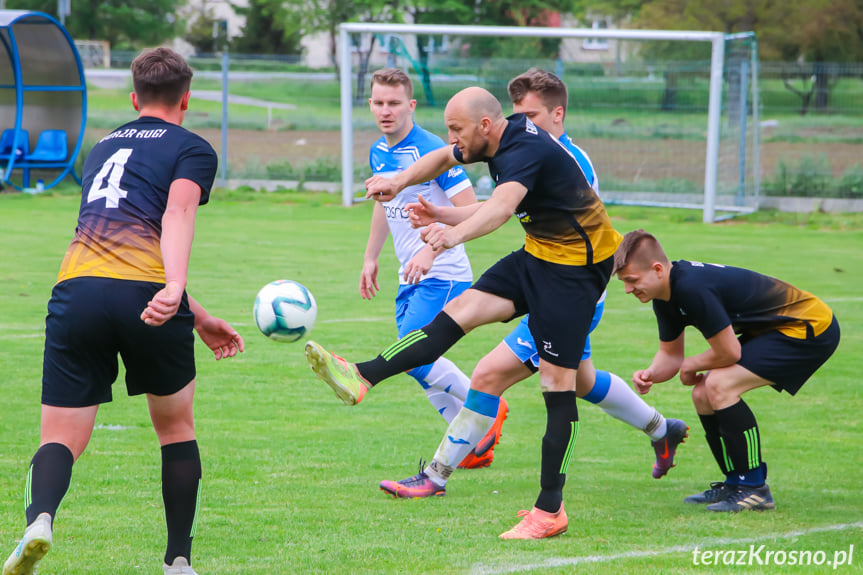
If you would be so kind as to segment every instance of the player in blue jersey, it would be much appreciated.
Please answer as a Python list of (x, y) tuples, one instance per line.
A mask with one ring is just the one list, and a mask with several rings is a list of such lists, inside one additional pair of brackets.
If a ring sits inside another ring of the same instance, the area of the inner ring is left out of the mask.
[[(515, 213), (525, 232), (524, 246), (499, 260), (466, 291), (452, 301), (427, 325), (403, 337), (372, 360), (355, 364), (333, 356), (313, 341), (306, 344), (307, 359), (318, 377), (355, 395), (400, 372), (436, 359), (473, 328), (493, 322), (507, 321), (530, 312), (530, 330), (539, 343), (540, 382), (547, 413), (547, 423), (542, 445), (540, 492), (533, 509), (512, 529), (500, 535), (505, 539), (536, 539), (564, 533), (569, 525), (563, 505), (563, 489), (577, 434), (578, 418), (574, 382), (594, 310), (612, 270), (612, 257), (620, 240), (601, 202), (572, 153), (521, 113), (504, 118), (499, 101), (487, 91), (473, 86), (457, 93), (447, 104), (444, 115), (452, 148), (434, 150), (392, 178), (373, 177), (366, 181), (367, 196), (387, 201), (411, 184), (423, 182), (460, 164), (486, 162), (496, 186), (491, 198), (469, 209), (472, 214), (452, 228), (432, 225), (422, 229), (422, 237), (434, 250), (447, 249), (496, 230)], [(491, 426), (498, 409), (499, 397), (470, 389), (463, 408), (449, 427), (467, 441), (478, 442)], [(473, 413), (483, 421), (466, 422), (465, 413)], [(443, 476), (452, 472), (452, 467), (438, 470)]]
[[(706, 510), (718, 512), (774, 509), (775, 503), (766, 481), (767, 469), (761, 454), (760, 432), (753, 412), (741, 397), (744, 393), (766, 386), (795, 395), (806, 381), (824, 364), (837, 348), (840, 338), (839, 324), (830, 308), (814, 295), (777, 279), (741, 268), (687, 261), (670, 261), (655, 237), (642, 229), (627, 233), (615, 256), (615, 273), (624, 284), (626, 293), (631, 293), (642, 303), (652, 302), (659, 330), (659, 348), (648, 368), (634, 372), (633, 381), (641, 393), (648, 393), (653, 385), (670, 379), (679, 373), (681, 384), (692, 387), (692, 399), (704, 429), (709, 447), (725, 478), (705, 491), (685, 498), (686, 503), (707, 504)], [(705, 337), (709, 348), (699, 354), (685, 357), (685, 327), (692, 325)]]
[[(469, 178), (460, 166), (455, 168), (433, 179), (407, 188), (389, 202), (375, 202), (359, 285), (360, 296), (369, 300), (378, 293), (378, 259), (387, 237), (392, 235), (395, 252), (400, 264), (398, 293), (396, 297), (396, 319), (399, 338), (429, 323), (445, 304), (468, 288), (473, 280), (472, 270), (463, 244), (447, 250), (435, 251), (422, 242), (419, 231), (411, 226), (405, 206), (422, 194), (437, 206), (464, 206), (477, 203)], [(416, 104), (411, 80), (404, 71), (394, 68), (384, 68), (374, 72), (371, 82), (370, 109), (383, 136), (370, 147), (369, 163), (373, 174), (388, 178), (410, 166), (421, 156), (445, 145), (442, 140), (414, 123), (412, 117)], [(414, 368), (408, 372), (423, 388), (430, 402), (448, 424), (463, 406), (470, 383), (469, 379), (451, 360), (441, 357), (433, 363)], [(494, 456), (493, 450), (488, 449), (479, 457), (469, 452), (461, 465), (468, 468), (489, 466)], [(506, 403), (501, 403), (498, 422), (491, 434), (493, 443), (507, 412)], [(363, 399), (361, 394), (358, 398), (340, 396), (346, 404), (353, 405)]]
[(161, 48), (138, 55), (131, 65), (134, 88), (131, 100), (140, 117), (110, 133), (94, 146), (84, 163), (81, 205), (75, 235), (63, 261), (48, 306), (42, 389), (41, 438), (27, 475), (25, 534), (4, 565), (3, 575), (29, 575), (52, 545), (53, 522), (58, 508), (69, 487), (73, 465), (89, 443), (99, 405), (110, 401), (120, 355), (126, 370), (126, 388), (129, 395), (146, 394), (151, 419), (161, 447), (163, 496), (168, 538), (163, 567), (165, 575), (194, 575), (190, 558), (200, 496), (201, 464), (194, 431), (193, 400), (195, 385), (194, 330), (218, 359), (234, 356), (245, 348), (241, 337), (227, 322), (210, 315), (185, 290), (197, 208), (208, 201), (217, 166), (217, 156), (208, 142), (181, 127), (189, 101), (192, 72), (184, 60), (172, 50)]
[[(674, 419), (667, 420), (656, 410), (647, 404), (617, 375), (594, 368), (591, 359), (590, 339), (588, 335), (576, 376), (576, 395), (597, 405), (611, 415), (646, 433), (650, 437), (656, 458), (652, 474), (657, 479), (665, 475), (672, 466), (676, 447), (685, 440), (688, 428), (684, 422)], [(586, 152), (573, 144), (563, 127), (567, 101), (567, 90), (563, 82), (553, 74), (542, 70), (532, 69), (510, 81), (508, 89), (515, 113), (523, 113), (537, 126), (550, 133), (572, 152), (594, 190), (598, 192), (598, 178)], [(497, 347), (479, 361), (472, 375), (470, 388), (498, 397), (510, 387), (536, 373), (539, 366), (539, 355), (528, 325), (528, 314)], [(460, 434), (448, 429), (430, 464), (417, 476), (398, 481), (381, 481), (381, 489), (398, 497), (415, 498), (443, 494), (449, 475), (435, 470), (452, 468), (451, 462), (472, 449), (481, 453), (484, 446), (483, 439), (476, 445), (463, 439), (476, 433)], [(413, 225), (420, 227), (439, 222), (455, 226), (469, 214), (470, 210), (435, 206), (421, 197), (419, 201), (407, 205)], [(604, 308), (605, 292), (596, 306), (590, 327), (591, 332), (600, 321)], [(470, 422), (481, 422), (482, 418), (468, 411), (464, 417)]]

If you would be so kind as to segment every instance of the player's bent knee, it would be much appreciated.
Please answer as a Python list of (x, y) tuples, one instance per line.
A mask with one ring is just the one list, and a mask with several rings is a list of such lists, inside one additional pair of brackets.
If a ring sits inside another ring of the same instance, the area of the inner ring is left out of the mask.
[(727, 406), (730, 400), (738, 397), (735, 387), (735, 382), (732, 378), (726, 377), (724, 373), (720, 370), (714, 370), (707, 374), (703, 384), (704, 390), (708, 401), (713, 409), (718, 409)]
[(491, 365), (480, 361), (474, 370), (471, 376), (471, 388), (481, 392), (493, 395), (500, 395), (499, 388), (501, 378), (500, 378)]
[(691, 394), (693, 403), (699, 413), (708, 413), (712, 410), (706, 388), (704, 383), (700, 383), (692, 387), (692, 391)]

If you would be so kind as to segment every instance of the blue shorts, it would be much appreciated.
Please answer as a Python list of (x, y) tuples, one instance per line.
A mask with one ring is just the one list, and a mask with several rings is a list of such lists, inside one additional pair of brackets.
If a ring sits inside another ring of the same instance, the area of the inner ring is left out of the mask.
[(125, 379), (128, 395), (148, 393), (161, 396), (174, 394), (195, 379), (193, 316), (184, 293), (177, 314), (162, 326), (150, 327), (139, 318), (149, 301), (165, 284), (96, 277), (80, 277), (63, 281), (54, 286), (48, 306), (43, 366), (42, 404), (60, 407), (84, 407), (109, 402), (112, 398), (112, 385), (118, 375), (118, 354), (122, 359), (126, 370)]
[(449, 301), (453, 299), (470, 287), (471, 282), (461, 282), (429, 278), (416, 284), (400, 285), (396, 298), (396, 321), (398, 329), (398, 337), (401, 338), (412, 330), (419, 329), (430, 323)]
[[(411, 331), (422, 328), (432, 321), (448, 302), (459, 295), (471, 286), (471, 282), (462, 282), (431, 278), (421, 281), (417, 284), (400, 285), (396, 299), (396, 320), (399, 339)], [(415, 378), (422, 386), (424, 378), (431, 368), (431, 363), (411, 370), (407, 373)]]
[[(519, 324), (505, 337), (503, 341), (518, 359), (534, 372), (538, 371), (539, 361), (539, 355), (536, 349), (534, 341), (528, 326), (528, 314), (521, 319)], [(605, 294), (596, 305), (589, 329), (589, 333), (593, 331), (600, 322), (604, 309)], [(591, 349), (589, 335), (585, 340), (585, 344), (581, 359), (583, 361), (591, 357)]]

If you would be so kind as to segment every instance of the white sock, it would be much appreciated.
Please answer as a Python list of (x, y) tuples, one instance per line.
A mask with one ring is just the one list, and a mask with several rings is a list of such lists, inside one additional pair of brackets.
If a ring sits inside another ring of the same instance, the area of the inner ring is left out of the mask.
[(433, 460), (425, 470), (431, 479), (441, 486), (445, 485), (451, 473), (485, 435), (494, 423), (495, 418), (483, 415), (469, 408), (462, 408), (450, 424), (443, 439), (436, 452)]
[(441, 356), (433, 364), (429, 372), (423, 379), (423, 386), (430, 402), (448, 423), (452, 422), (463, 405), (470, 386), (470, 380), (453, 362)]
[[(597, 380), (592, 391), (584, 398), (598, 406), (611, 416), (624, 422), (642, 431), (655, 441), (665, 436), (667, 429), (664, 416), (638, 396), (632, 388), (618, 376), (612, 373), (597, 370)], [(604, 388), (605, 394), (599, 398)], [(607, 380), (603, 374), (607, 374)]]
[(426, 388), (425, 391), (430, 402), (447, 423), (451, 423), (463, 406), (463, 402), (459, 400), (455, 397), (437, 389), (433, 388)]

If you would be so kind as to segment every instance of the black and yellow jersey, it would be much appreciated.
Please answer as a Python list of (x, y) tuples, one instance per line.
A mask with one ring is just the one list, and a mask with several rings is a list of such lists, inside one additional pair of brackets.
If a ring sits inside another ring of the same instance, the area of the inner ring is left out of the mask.
[(95, 145), (88, 156), (83, 169), (82, 196), (75, 236), (67, 251), (58, 276), (58, 282), (75, 277), (103, 277), (164, 283), (164, 268), (160, 246), (161, 222), (166, 206), (171, 183), (178, 179), (189, 179), (201, 187), (201, 205), (208, 201), (217, 166), (217, 156), (208, 142), (178, 125), (153, 117), (143, 117), (118, 128)]
[(687, 325), (694, 325), (708, 340), (731, 324), (736, 334), (754, 335), (775, 329), (789, 337), (800, 339), (819, 335), (830, 326), (833, 316), (832, 310), (820, 299), (783, 281), (742, 268), (687, 261), (674, 261), (670, 273), (671, 296), (669, 301), (653, 300), (653, 307), (658, 322), (660, 339), (667, 342), (677, 339)]
[[(528, 189), (515, 213), (526, 232), (525, 250), (538, 259), (565, 265), (589, 265), (603, 261), (613, 255), (622, 238), (612, 225), (604, 206), (573, 155), (560, 141), (535, 125), (523, 114), (514, 114), (507, 118), (507, 124), (494, 157), (486, 159), (491, 176), (497, 185), (516, 181)], [(461, 160), (460, 150), (454, 147), (453, 152), (456, 159)]]

